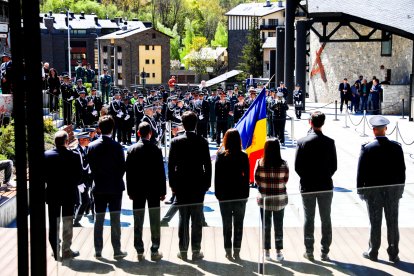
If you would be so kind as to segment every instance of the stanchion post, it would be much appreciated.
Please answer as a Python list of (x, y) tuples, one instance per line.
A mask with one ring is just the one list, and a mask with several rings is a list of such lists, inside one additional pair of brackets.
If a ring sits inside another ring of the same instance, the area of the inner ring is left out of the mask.
[(293, 146), (295, 140), (294, 136), (295, 138), (294, 133), (294, 119), (295, 118), (291, 117), (291, 135), (292, 144)]
[(168, 159), (167, 152), (167, 143), (168, 139), (167, 141), (168, 127), (168, 122), (166, 122), (165, 126), (164, 141), (164, 150), (165, 158), (164, 158), (167, 163), (167, 157)]
[(337, 100), (335, 100), (335, 117), (334, 121), (339, 121), (339, 119), (337, 117)]
[(404, 114), (405, 116), (404, 112), (405, 114), (404, 110), (405, 112), (404, 108), (405, 110), (405, 101), (403, 97), (402, 99), (402, 118), (400, 119), (405, 119)]
[(344, 128), (348, 128), (347, 119), (349, 118), (347, 118), (349, 114), (348, 111), (348, 109), (346, 109), (345, 114), (345, 124)]
[(396, 142), (398, 142), (398, 136), (399, 130), (398, 125), (398, 121), (397, 121), (395, 130), (396, 134)]
[(366, 126), (365, 128), (366, 121), (365, 123), (366, 117), (366, 110), (364, 110), (363, 113), (363, 132), (361, 136), (361, 137), (365, 137), (367, 136), (366, 133)]

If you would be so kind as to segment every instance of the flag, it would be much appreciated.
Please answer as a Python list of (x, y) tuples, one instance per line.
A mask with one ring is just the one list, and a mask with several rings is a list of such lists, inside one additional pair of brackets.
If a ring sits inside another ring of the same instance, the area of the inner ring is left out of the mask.
[(257, 159), (260, 159), (263, 155), (264, 150), (264, 146), (266, 139), (266, 88), (263, 88), (262, 90), (246, 112), (236, 125), (235, 127), (240, 134), (242, 142), (242, 146), (248, 155), (249, 159), (250, 167), (250, 182), (253, 183), (254, 181), (254, 170)]

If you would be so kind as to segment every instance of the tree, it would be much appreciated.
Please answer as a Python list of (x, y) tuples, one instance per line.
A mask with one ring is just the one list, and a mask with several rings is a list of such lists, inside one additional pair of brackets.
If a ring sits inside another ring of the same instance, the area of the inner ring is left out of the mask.
[(263, 68), (262, 43), (260, 36), (260, 30), (258, 27), (258, 21), (257, 17), (254, 17), (251, 28), (250, 27), (249, 33), (247, 37), (247, 43), (244, 45), (240, 59), (240, 62), (237, 67), (240, 70), (244, 71), (244, 76), (241, 77), (245, 78), (251, 74), (256, 77), (262, 76)]
[(214, 40), (211, 41), (211, 45), (214, 47), (220, 46), (223, 47), (228, 47), (228, 35), (226, 26), (223, 23), (219, 22), (217, 26), (216, 31), (214, 36)]
[(188, 53), (190, 53), (192, 45), (192, 42), (195, 35), (194, 34), (193, 24), (188, 17), (187, 19), (186, 17), (185, 24), (185, 34), (182, 43), (183, 43), (183, 47), (180, 52), (180, 57), (181, 61)]
[(171, 60), (178, 60), (180, 59), (180, 55), (179, 51), (181, 46), (180, 43), (180, 37), (178, 34), (177, 29), (177, 25), (174, 26), (172, 30), (168, 28), (161, 23), (157, 21), (157, 30), (161, 31), (163, 33), (168, 35), (172, 37), (170, 40), (170, 56)]

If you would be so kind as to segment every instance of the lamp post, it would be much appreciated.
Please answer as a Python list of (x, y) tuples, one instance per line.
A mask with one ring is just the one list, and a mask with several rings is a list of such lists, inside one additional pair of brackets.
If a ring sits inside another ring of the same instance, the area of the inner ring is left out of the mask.
[(68, 75), (71, 80), (71, 55), (70, 38), (70, 26), (69, 21), (70, 23), (69, 16), (69, 9), (67, 9), (67, 33), (68, 49), (67, 48), (68, 54)]
[(115, 41), (114, 39), (111, 39), (110, 43), (113, 48), (114, 57), (113, 60), (113, 80), (114, 86), (117, 86), (117, 74), (116, 65), (117, 67), (116, 61), (117, 57), (115, 56), (117, 55)]
[(92, 33), (90, 34), (96, 35), (97, 46), (98, 58), (98, 75), (97, 79), (98, 87), (98, 91), (102, 92), (101, 91), (101, 84), (99, 80), (101, 73), (101, 66), (100, 49), (100, 42), (98, 38), (99, 37), (97, 33)]

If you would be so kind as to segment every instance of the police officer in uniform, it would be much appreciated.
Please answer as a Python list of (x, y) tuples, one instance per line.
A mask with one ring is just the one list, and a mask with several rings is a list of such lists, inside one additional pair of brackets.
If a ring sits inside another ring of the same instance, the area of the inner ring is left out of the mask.
[(250, 87), (248, 92), (249, 92), (250, 95), (249, 96), (247, 100), (246, 99), (246, 104), (249, 108), (250, 106), (256, 98), (257, 94), (256, 89), (254, 87)]
[(235, 95), (233, 90), (228, 90), (228, 93), (227, 98), (230, 103), (230, 110), (232, 111), (229, 117), (228, 118), (228, 128), (232, 128), (234, 125), (234, 116), (233, 112), (235, 104), (238, 102), (237, 96)]
[(217, 130), (216, 134), (216, 138), (217, 146), (219, 147), (221, 143), (221, 133), (225, 134), (228, 128), (228, 121), (229, 112), (231, 111), (230, 107), (230, 103), (226, 98), (226, 94), (222, 91), (220, 91), (220, 100), (216, 102), (215, 109), (216, 118), (217, 124), (216, 130)]
[(99, 80), (101, 85), (102, 95), (104, 103), (107, 104), (109, 103), (109, 97), (110, 85), (112, 81), (112, 79), (110, 75), (109, 76), (108, 71), (105, 67), (103, 70), (103, 74), (100, 76), (100, 80)]
[(210, 132), (210, 137), (212, 141), (215, 139), (216, 131), (216, 121), (215, 106), (216, 102), (220, 99), (217, 95), (215, 90), (212, 90), (211, 95), (212, 96), (209, 96), (207, 100), (209, 104), (210, 108), (209, 118)]
[(148, 104), (144, 106), (144, 108), (145, 114), (142, 120), (142, 122), (147, 122), (151, 127), (152, 134), (150, 140), (152, 143), (157, 144), (157, 139), (159, 134), (158, 132), (157, 125), (154, 119), (154, 106)]
[(112, 139), (115, 140), (115, 135), (117, 138), (118, 143), (121, 143), (122, 135), (122, 126), (124, 118), (125, 110), (125, 106), (123, 102), (121, 101), (121, 97), (119, 92), (115, 92), (114, 100), (110, 103), (109, 108), (109, 113), (112, 117), (114, 120), (115, 124), (114, 129), (112, 133)]
[(77, 83), (75, 87), (75, 91), (77, 92), (78, 96), (82, 90), (83, 91), (86, 93), (87, 93), (87, 90), (85, 86), (83, 86), (83, 82), (82, 79), (77, 79)]
[(87, 157), (87, 152), (90, 141), (90, 137), (89, 132), (82, 132), (77, 135), (78, 142), (78, 146), (73, 150), (79, 157), (82, 169), (80, 185), (79, 183), (78, 188), (77, 201), (75, 207), (74, 221), (73, 226), (76, 227), (81, 227), (80, 221), (85, 212), (89, 208), (90, 202), (90, 198), (89, 194), (92, 184), (92, 178)]
[(277, 92), (276, 96), (278, 97), (274, 100), (272, 102), (270, 109), (273, 113), (272, 119), (273, 125), (273, 130), (275, 137), (276, 135), (283, 146), (285, 141), (284, 136), (286, 120), (286, 111), (288, 110), (288, 106), (286, 102), (282, 92)]
[(277, 89), (277, 92), (279, 92), (283, 93), (283, 97), (285, 100), (286, 102), (288, 95), (288, 91), (283, 81), (282, 82), (281, 80), (280, 85)]
[(234, 123), (237, 124), (238, 122), (244, 114), (246, 110), (246, 105), (244, 101), (244, 96), (241, 92), (238, 96), (238, 103), (235, 104), (233, 112), (234, 116)]
[[(134, 107), (135, 128), (135, 134), (137, 133), (139, 124), (140, 124), (142, 119), (144, 116), (144, 97), (141, 93), (140, 95), (139, 93), (137, 102), (135, 102)], [(138, 141), (138, 137), (136, 140)]]
[(276, 136), (275, 135), (273, 129), (273, 123), (272, 119), (273, 115), (273, 110), (270, 108), (275, 99), (275, 92), (274, 88), (271, 88), (269, 94), (266, 98), (266, 109), (267, 127), (267, 136), (272, 137)]
[(76, 77), (77, 80), (82, 79), (80, 80), (84, 81), (86, 77), (86, 71), (83, 67), (82, 65), (82, 61), (80, 60), (77, 61), (78, 65), (75, 69)]
[(150, 91), (150, 95), (147, 96), (147, 103), (148, 105), (152, 105), (155, 102), (156, 98), (156, 91), (155, 89), (151, 89)]
[(374, 261), (378, 261), (378, 253), (381, 242), (381, 233), (382, 215), (384, 210), (387, 227), (388, 246), (387, 251), (390, 261), (395, 263), (400, 261), (399, 256), (399, 240), (398, 217), (399, 201), (402, 196), (404, 189), (405, 177), (405, 169), (406, 169), (402, 147), (398, 142), (390, 141), (386, 136), (387, 125), (390, 123), (385, 117), (378, 115), (372, 117), (369, 121), (372, 126), (375, 137), (374, 141), (362, 146), (358, 165), (357, 180), (358, 193), (361, 199), (366, 201), (371, 228), (370, 232), (369, 249), (363, 253), (363, 257)]
[(123, 124), (123, 128), (122, 135), (123, 143), (127, 145), (131, 145), (132, 143), (132, 135), (134, 124), (134, 107), (130, 102), (130, 98), (131, 97), (127, 96), (124, 99), (125, 111)]
[(197, 129), (197, 133), (207, 139), (208, 125), (209, 111), (209, 104), (204, 98), (204, 93), (203, 91), (199, 93), (199, 99), (197, 103), (196, 104), (197, 113), (198, 117)]
[(79, 96), (75, 101), (76, 121), (76, 125), (77, 127), (81, 126), (84, 127), (85, 125), (89, 125), (88, 114), (88, 102), (86, 98), (86, 91), (82, 90), (79, 91)]
[(98, 121), (100, 113), (101, 110), (103, 105), (102, 100), (99, 96), (96, 95), (97, 90), (95, 89), (97, 88), (92, 88), (91, 91), (91, 95), (87, 97), (88, 105), (88, 112), (90, 119), (90, 124), (96, 124)]
[(296, 118), (299, 119), (301, 119), (302, 106), (303, 97), (303, 93), (301, 89), (299, 84), (296, 84), (295, 89), (293, 92), (293, 102), (294, 100)]
[(63, 113), (64, 125), (71, 125), (72, 123), (72, 107), (73, 101), (76, 97), (74, 90), (73, 91), (73, 86), (68, 75), (64, 75), (63, 78), (63, 82), (60, 87), (62, 96), (63, 106)]

